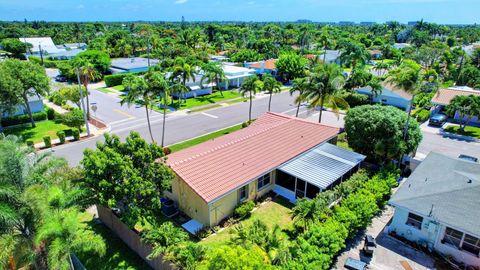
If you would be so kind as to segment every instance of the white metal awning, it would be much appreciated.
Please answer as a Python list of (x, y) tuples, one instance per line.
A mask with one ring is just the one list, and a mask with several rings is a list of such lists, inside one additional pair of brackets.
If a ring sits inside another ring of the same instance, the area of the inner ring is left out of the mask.
[(324, 143), (293, 159), (282, 165), (278, 169), (286, 173), (296, 177), (322, 189), (326, 189), (337, 180), (355, 167), (366, 158), (365, 156), (336, 146), (328, 143)]

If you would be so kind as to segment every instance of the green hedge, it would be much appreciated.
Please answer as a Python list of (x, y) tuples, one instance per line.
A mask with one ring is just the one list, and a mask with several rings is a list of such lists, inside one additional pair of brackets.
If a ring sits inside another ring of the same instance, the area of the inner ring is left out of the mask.
[(61, 144), (64, 144), (65, 142), (65, 138), (66, 136), (64, 131), (59, 131), (56, 133), (58, 138), (59, 138)]
[(52, 108), (48, 107), (46, 109), (47, 119), (50, 120), (54, 120), (55, 118), (55, 112)]
[(78, 129), (73, 129), (72, 131), (72, 135), (75, 141), (78, 141), (80, 138), (80, 133)]
[(355, 92), (346, 92), (346, 91), (341, 93), (341, 97), (348, 103), (351, 108), (358, 106), (369, 104), (369, 99), (367, 95), (360, 94)]
[(43, 140), (46, 148), (50, 148), (52, 145), (51, 141), (51, 137), (50, 136), (46, 136), (42, 138), (44, 139)]
[(255, 206), (255, 202), (253, 201), (248, 201), (239, 205), (235, 208), (234, 213), (235, 216), (240, 218), (247, 217), (254, 208)]
[(32, 140), (26, 140), (27, 147), (28, 146), (33, 148), (34, 146), (34, 141)]
[(426, 122), (429, 119), (430, 115), (430, 111), (422, 108), (422, 109), (416, 111), (411, 115), (420, 123)]
[[(30, 117), (27, 113), (23, 115), (14, 116), (2, 118), (1, 121), (2, 126), (6, 127), (9, 126), (22, 124), (29, 123), (30, 121)], [(34, 121), (40, 121), (47, 120), (47, 113), (44, 111), (41, 112), (33, 113), (33, 117)]]
[(135, 72), (133, 73), (125, 73), (108, 75), (104, 77), (105, 83), (107, 87), (111, 87), (115, 86), (122, 85), (123, 80), (126, 76), (131, 75), (139, 75), (144, 73), (142, 72)]
[[(64, 62), (69, 60), (52, 60), (48, 59), (47, 60), (48, 56), (44, 56), (44, 62), (43, 60), (44, 66), (44, 67), (49, 68), (55, 68), (59, 67), (57, 66), (59, 62)], [(29, 61), (39, 64), (41, 64), (41, 58), (36, 56), (30, 56), (29, 59)]]

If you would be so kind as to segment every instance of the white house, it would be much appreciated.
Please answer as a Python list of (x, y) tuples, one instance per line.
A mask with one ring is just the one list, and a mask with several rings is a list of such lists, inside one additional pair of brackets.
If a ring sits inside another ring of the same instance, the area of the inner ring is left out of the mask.
[(247, 68), (230, 65), (223, 64), (222, 67), (225, 75), (227, 79), (219, 85), (224, 89), (229, 89), (229, 87), (233, 87), (238, 88), (240, 87), (244, 80), (252, 76), (255, 76), (255, 70)]
[[(41, 51), (44, 57), (49, 58), (65, 60), (74, 58), (77, 54), (85, 50), (87, 44), (83, 43), (79, 43), (76, 47), (71, 47), (65, 46), (68, 44), (58, 46), (54, 44), (53, 40), (49, 37), (34, 37), (26, 38), (28, 37), (23, 37), (18, 39), (22, 42), (31, 44), (32, 46), (27, 54), (27, 55), (40, 56)], [(80, 48), (80, 44), (84, 44)]]
[(389, 232), (410, 240), (446, 256), (450, 256), (468, 265), (480, 267), (480, 164), (473, 162), (445, 156), (441, 154), (431, 152), (392, 197), (389, 203), (396, 208), (391, 224), (387, 227)]
[[(460, 96), (466, 96), (473, 95), (480, 96), (480, 90), (471, 88), (466, 86), (457, 86), (446, 89), (439, 89), (437, 93), (433, 97), (431, 101), (434, 106), (432, 108), (432, 114), (434, 114), (442, 111), (455, 97)], [(480, 120), (478, 116), (474, 116), (469, 123), (480, 123)], [(454, 116), (454, 120), (459, 120), (461, 117), (460, 113), (457, 111)]]
[(377, 103), (385, 105), (389, 105), (397, 107), (402, 109), (408, 111), (412, 97), (412, 95), (400, 89), (397, 89), (391, 86), (384, 85), (382, 90), (380, 94), (376, 95), (372, 93), (371, 87), (365, 87), (354, 90), (360, 94), (367, 95), (370, 99), (372, 103)]

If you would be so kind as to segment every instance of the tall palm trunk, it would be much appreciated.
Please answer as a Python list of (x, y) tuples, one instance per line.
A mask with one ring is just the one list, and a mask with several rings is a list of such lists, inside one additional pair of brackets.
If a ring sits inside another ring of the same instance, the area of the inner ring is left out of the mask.
[(29, 115), (32, 126), (32, 127), (36, 127), (35, 121), (34, 121), (30, 106), (27, 95), (25, 93), (23, 96), (22, 94), (23, 101), (24, 99), (25, 107), (27, 110), (27, 112)]
[(273, 92), (272, 90), (269, 95), (268, 111), (269, 113), (271, 109), (271, 103)]
[(326, 46), (324, 46), (324, 53), (323, 58), (323, 62), (325, 65), (326, 57)]
[(164, 145), (165, 131), (166, 112), (167, 104), (167, 100), (166, 95), (167, 97), (166, 93), (164, 97), (163, 119), (162, 134), (162, 139), (161, 146), (163, 149)]
[[(416, 94), (412, 95), (412, 99), (411, 99), (409, 107), (407, 116), (407, 120), (405, 126), (403, 134), (403, 138), (406, 144), (408, 137), (408, 133), (409, 123), (410, 121), (412, 108), (415, 96), (415, 95)], [(399, 169), (403, 159), (405, 153), (400, 153), (400, 159), (398, 163), (398, 164)]]
[(297, 117), (298, 117), (299, 111), (301, 104), (300, 100), (297, 105), (296, 116)]
[(252, 117), (251, 119), (252, 105), (252, 92), (250, 92), (250, 96), (249, 97), (250, 101), (249, 108), (249, 122), (251, 122)]
[(224, 97), (223, 91), (222, 90), (219, 85), (218, 75), (217, 77), (216, 75), (215, 79), (215, 83), (218, 90), (219, 91), (220, 91), (222, 97)]
[(318, 122), (321, 123), (322, 118), (322, 114), (324, 106), (324, 96), (321, 97), (320, 105), (319, 120)]
[(151, 125), (150, 120), (149, 112), (147, 104), (145, 104), (145, 107), (147, 120), (149, 132), (152, 142), (153, 143), (155, 143), (152, 133)]
[(83, 86), (85, 86), (86, 94), (86, 103), (87, 119), (90, 120), (90, 109), (89, 96), (89, 92), (87, 87), (88, 85), (88, 83)]

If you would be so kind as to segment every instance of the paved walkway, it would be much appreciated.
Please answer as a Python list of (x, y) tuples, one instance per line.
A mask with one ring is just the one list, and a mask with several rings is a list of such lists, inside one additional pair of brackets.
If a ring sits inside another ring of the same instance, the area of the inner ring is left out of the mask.
[[(387, 206), (381, 214), (373, 219), (371, 225), (367, 228), (365, 233), (359, 235), (350, 241), (345, 251), (338, 256), (334, 269), (345, 270), (344, 264), (348, 257), (351, 257), (369, 263), (369, 269), (376, 270), (406, 270), (400, 262), (405, 261), (415, 270), (425, 270), (432, 269), (435, 261), (430, 257), (422, 252), (418, 251), (391, 237), (383, 232), (387, 224), (393, 216), (394, 210), (391, 206)], [(374, 236), (377, 242), (377, 246), (372, 257), (365, 256), (360, 251), (363, 246), (363, 241), (365, 234), (370, 234)]]

